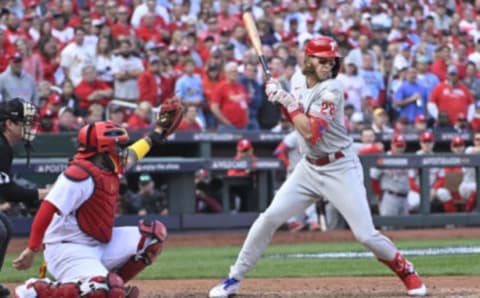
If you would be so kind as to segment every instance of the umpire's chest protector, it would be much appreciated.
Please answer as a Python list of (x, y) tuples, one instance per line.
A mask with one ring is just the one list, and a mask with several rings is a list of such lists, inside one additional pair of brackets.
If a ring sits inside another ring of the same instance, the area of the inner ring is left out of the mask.
[(85, 179), (89, 176), (93, 178), (95, 186), (91, 197), (82, 204), (78, 209), (76, 213), (76, 217), (80, 228), (83, 232), (97, 240), (104, 243), (109, 242), (111, 239), (117, 205), (119, 186), (119, 179), (117, 174), (104, 170), (99, 168), (89, 161), (79, 159), (71, 161), (65, 173), (71, 174), (67, 176), (74, 176)]

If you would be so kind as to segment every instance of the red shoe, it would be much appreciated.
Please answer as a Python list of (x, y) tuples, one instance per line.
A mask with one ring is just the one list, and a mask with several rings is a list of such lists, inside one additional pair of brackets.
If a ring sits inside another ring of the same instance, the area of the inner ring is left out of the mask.
[(302, 222), (298, 222), (297, 221), (289, 223), (288, 228), (289, 231), (292, 232), (297, 232), (303, 229), (305, 226)]
[(408, 261), (399, 253), (397, 253), (392, 261), (379, 260), (386, 264), (392, 271), (396, 273), (398, 277), (402, 280), (407, 289), (408, 296), (427, 296), (427, 289), (414, 269), (413, 265)]

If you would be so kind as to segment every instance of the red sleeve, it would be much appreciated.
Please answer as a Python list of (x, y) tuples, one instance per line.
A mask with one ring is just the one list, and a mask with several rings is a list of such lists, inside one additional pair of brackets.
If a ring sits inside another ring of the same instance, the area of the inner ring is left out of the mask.
[(468, 105), (475, 104), (475, 101), (472, 94), (468, 88), (464, 84), (463, 88), (464, 92), (467, 96), (467, 99)]
[(156, 88), (151, 82), (151, 77), (148, 73), (147, 71), (140, 74), (137, 81), (138, 82), (139, 96), (139, 100), (142, 101), (146, 101), (150, 102), (153, 106), (156, 106)]
[(85, 88), (82, 81), (75, 88), (74, 92), (80, 101), (87, 101), (87, 97), (89, 96), (91, 92), (90, 88)]
[(211, 103), (217, 103), (221, 105), (222, 99), (223, 101), (224, 91), (228, 87), (221, 83), (217, 85), (217, 86), (212, 94), (212, 98)]
[(382, 107), (383, 105), (384, 107), (385, 98), (385, 94), (386, 94), (385, 90), (380, 90), (379, 94), (377, 98), (377, 102), (378, 106)]
[(429, 101), (430, 102), (437, 104), (438, 104), (438, 96), (437, 94), (439, 93), (438, 89), (439, 91), (442, 87), (442, 85), (440, 82), (440, 84), (433, 88), (433, 89), (430, 96)]
[(42, 244), (44, 235), (54, 215), (58, 210), (53, 204), (48, 201), (43, 201), (33, 221), (28, 246), (32, 251), (40, 251)]
[(445, 184), (445, 177), (438, 177), (432, 188), (436, 190), (437, 189), (444, 186)]
[(378, 179), (371, 179), (371, 185), (372, 191), (377, 195), (382, 197), (383, 191), (381, 188), (380, 183)]
[(409, 181), (410, 189), (416, 192), (420, 192), (420, 189), (418, 185), (415, 180), (415, 177), (409, 177), (408, 180)]

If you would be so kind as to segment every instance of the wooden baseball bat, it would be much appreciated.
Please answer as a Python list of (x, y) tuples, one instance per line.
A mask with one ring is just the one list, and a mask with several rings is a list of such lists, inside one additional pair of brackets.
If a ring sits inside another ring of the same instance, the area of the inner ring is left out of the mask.
[(252, 14), (249, 10), (243, 13), (243, 19), (247, 32), (252, 44), (261, 64), (266, 77), (267, 81), (271, 79), (271, 73), (266, 62), (266, 60), (262, 50), (261, 43), (257, 28)]

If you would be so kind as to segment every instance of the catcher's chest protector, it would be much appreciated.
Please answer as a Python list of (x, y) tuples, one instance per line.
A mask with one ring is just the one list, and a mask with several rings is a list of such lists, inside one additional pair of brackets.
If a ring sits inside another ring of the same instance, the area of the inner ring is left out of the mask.
[(91, 197), (80, 206), (76, 213), (76, 217), (80, 228), (83, 232), (97, 240), (104, 243), (109, 242), (112, 236), (112, 232), (117, 205), (119, 186), (119, 179), (117, 175), (108, 171), (102, 170), (89, 161), (80, 159), (71, 161), (64, 173), (67, 178), (78, 181), (84, 180), (91, 176), (94, 180), (95, 188)]

